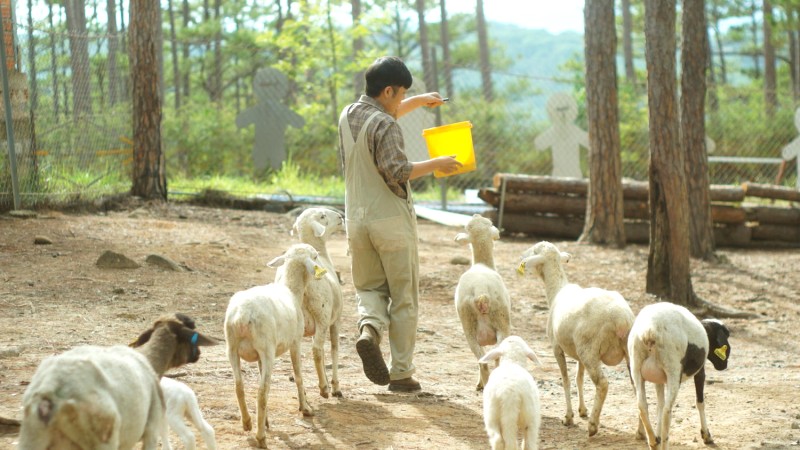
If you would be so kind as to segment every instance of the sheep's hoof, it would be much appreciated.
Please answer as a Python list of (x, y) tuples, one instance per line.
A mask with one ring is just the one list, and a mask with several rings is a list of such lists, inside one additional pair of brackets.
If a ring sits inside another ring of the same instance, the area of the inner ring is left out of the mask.
[(574, 425), (573, 418), (572, 416), (567, 416), (562, 420), (562, 424), (566, 426), (570, 426)]
[(252, 422), (250, 417), (248, 416), (249, 417), (244, 417), (242, 418), (242, 422), (243, 430), (246, 431), (250, 431), (252, 428)]
[(705, 444), (713, 444), (714, 442), (712, 437), (709, 431), (707, 430), (701, 430), (701, 436)]
[(594, 436), (598, 431), (598, 426), (597, 424), (589, 423), (588, 427), (588, 431), (589, 437)]
[(341, 398), (343, 398), (343, 394), (341, 390), (335, 390), (333, 393), (334, 397)]
[(320, 393), (321, 397), (326, 398), (326, 399), (330, 397), (330, 389), (326, 388), (320, 388)]
[(304, 417), (313, 417), (314, 415), (314, 413), (312, 409), (308, 407), (304, 408), (300, 408), (300, 410), (302, 413)]
[(579, 416), (582, 418), (586, 418), (588, 417), (588, 413), (586, 408), (585, 407), (583, 408), (579, 408)]
[(256, 439), (258, 448), (267, 448), (266, 437), (267, 436), (259, 437), (257, 435)]
[(641, 431), (637, 431), (636, 435), (636, 439), (639, 440), (644, 440), (646, 439), (646, 435), (645, 433)]

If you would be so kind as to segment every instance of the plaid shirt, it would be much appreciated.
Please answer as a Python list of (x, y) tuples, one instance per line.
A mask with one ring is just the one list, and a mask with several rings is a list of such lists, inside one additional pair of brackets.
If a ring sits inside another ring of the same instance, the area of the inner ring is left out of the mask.
[[(404, 142), (400, 126), (393, 117), (387, 114), (380, 114), (374, 118), (366, 132), (366, 138), (375, 166), (390, 190), (400, 198), (406, 199), (408, 195), (406, 191), (406, 183), (409, 179), (412, 167), (404, 151)], [(357, 102), (347, 106), (347, 116), (353, 137), (357, 137), (367, 119), (376, 109), (385, 113), (383, 107), (374, 99), (363, 94)], [(341, 165), (344, 174), (345, 157), (341, 132), (339, 137)]]

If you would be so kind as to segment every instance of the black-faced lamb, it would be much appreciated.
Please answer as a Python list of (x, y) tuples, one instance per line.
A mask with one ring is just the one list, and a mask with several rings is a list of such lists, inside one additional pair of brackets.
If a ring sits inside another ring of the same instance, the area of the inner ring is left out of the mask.
[[(699, 320), (685, 307), (666, 302), (644, 306), (637, 316), (628, 340), (628, 349), (631, 359), (631, 372), (637, 396), (640, 421), (637, 433), (639, 438), (646, 438), (651, 449), (667, 450), (672, 411), (681, 383), (693, 376), (696, 392), (696, 405), (700, 417), (701, 437), (706, 444), (713, 444), (713, 439), (707, 427), (704, 406), (705, 360), (710, 360), (716, 370), (725, 370), (730, 354), (729, 331), (723, 323), (714, 319)], [(649, 418), (645, 386), (645, 381), (654, 382), (658, 400), (656, 412), (659, 431), (654, 431)]]
[(230, 300), (224, 320), (224, 329), (228, 356), (232, 369), (243, 429), (248, 432), (252, 427), (252, 421), (245, 402), (240, 363), (240, 359), (250, 362), (258, 362), (260, 377), (257, 398), (257, 410), (256, 439), (259, 447), (266, 448), (266, 430), (269, 426), (267, 408), (271, 379), (275, 358), (289, 350), (297, 389), (300, 411), (306, 416), (313, 416), (313, 412), (306, 399), (302, 375), (301, 344), (305, 322), (302, 305), (303, 297), (307, 284), (317, 282), (326, 272), (319, 262), (317, 250), (306, 244), (294, 244), (282, 255), (269, 262), (268, 266), (275, 268), (285, 264), (287, 268), (280, 280), (263, 286), (257, 286), (234, 294)]
[(483, 363), (499, 360), (499, 365), (491, 374), (483, 392), (483, 412), (485, 426), (492, 450), (516, 449), (518, 431), (522, 431), (524, 439), (522, 449), (537, 450), (541, 420), (538, 388), (534, 379), (526, 368), (527, 359), (540, 364), (534, 352), (520, 336), (508, 336), (496, 347), (484, 355), (480, 360)]
[[(495, 269), (493, 254), (493, 241), (499, 239), (499, 232), (489, 219), (475, 214), (465, 226), (466, 233), (458, 233), (454, 240), (463, 245), (469, 244), (472, 249), (472, 265), (460, 278), (455, 291), (455, 305), (468, 345), (479, 361), (484, 354), (483, 346), (496, 344), (509, 335), (511, 302), (508, 291), (502, 278)], [(479, 376), (476, 389), (482, 391), (489, 377), (489, 368), (487, 364), (479, 363)]]
[(184, 321), (174, 315), (168, 315), (157, 320), (152, 327), (140, 335), (134, 344), (141, 344), (138, 349), (120, 345), (108, 347), (94, 346), (80, 346), (59, 355), (48, 357), (37, 368), (23, 397), (23, 417), (18, 449), (29, 450), (68, 448), (93, 449), (130, 449), (138, 442), (143, 441), (143, 449), (156, 450), (158, 440), (166, 431), (165, 411), (159, 379), (167, 369), (198, 361), (200, 353), (198, 346), (215, 345), (217, 341), (186, 326)]
[[(307, 284), (304, 297), (303, 308), (305, 323), (304, 336), (313, 336), (313, 357), (318, 378), (320, 395), (326, 399), (332, 394), (337, 397), (342, 397), (338, 374), (339, 326), (343, 303), (343, 299), (340, 282), (336, 270), (328, 253), (326, 243), (330, 236), (337, 231), (344, 231), (344, 220), (339, 213), (327, 208), (313, 207), (305, 210), (298, 216), (293, 226), (293, 233), (298, 235), (299, 240), (314, 247), (319, 255), (319, 262), (328, 271), (319, 282)], [(329, 383), (325, 367), (324, 346), (327, 334), (330, 338), (332, 377)], [(276, 279), (283, 276), (287, 266), (283, 266), (278, 269)]]
[(578, 361), (578, 368), (576, 381), (579, 397), (579, 413), (581, 417), (588, 417), (583, 395), (583, 382), (584, 370), (588, 373), (596, 388), (592, 412), (588, 424), (589, 437), (596, 434), (599, 426), (599, 416), (608, 391), (608, 382), (600, 363), (615, 367), (624, 359), (628, 362), (627, 343), (628, 335), (634, 320), (634, 314), (626, 301), (618, 292), (597, 288), (584, 288), (568, 282), (562, 263), (569, 260), (570, 255), (560, 251), (551, 243), (543, 240), (524, 252), (518, 271), (522, 275), (527, 267), (533, 269), (544, 282), (550, 310), (548, 319), (547, 334), (561, 372), (563, 387), (566, 399), (566, 413), (563, 424), (572, 425), (574, 416), (571, 402), (570, 385), (566, 362), (566, 355)]

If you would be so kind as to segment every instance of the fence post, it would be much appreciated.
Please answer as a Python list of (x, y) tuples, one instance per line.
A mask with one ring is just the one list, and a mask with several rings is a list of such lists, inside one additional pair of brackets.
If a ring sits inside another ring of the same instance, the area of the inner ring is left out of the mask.
[[(3, 94), (3, 98), (5, 109), (5, 117), (8, 146), (9, 162), (11, 174), (14, 207), (15, 211), (20, 209), (20, 198), (17, 171), (12, 111), (10, 95), (9, 70), (7, 64), (5, 23), (6, 19), (3, 13), (4, 8), (0, 8), (0, 24), (3, 26), (1, 31), (3, 38), (2, 46), (0, 44), (0, 64), (2, 72)], [(9, 16), (8, 21), (12, 20)]]

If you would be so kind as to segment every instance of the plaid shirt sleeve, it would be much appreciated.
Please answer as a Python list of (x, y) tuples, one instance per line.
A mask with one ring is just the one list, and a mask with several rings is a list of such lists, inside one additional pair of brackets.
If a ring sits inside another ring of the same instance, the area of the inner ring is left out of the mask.
[(409, 180), (412, 168), (412, 163), (408, 159), (404, 151), (404, 142), (400, 126), (396, 121), (387, 117), (386, 121), (382, 120), (374, 130), (373, 143), (373, 157), (377, 168), (390, 190), (401, 198), (407, 198), (406, 183)]

